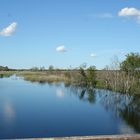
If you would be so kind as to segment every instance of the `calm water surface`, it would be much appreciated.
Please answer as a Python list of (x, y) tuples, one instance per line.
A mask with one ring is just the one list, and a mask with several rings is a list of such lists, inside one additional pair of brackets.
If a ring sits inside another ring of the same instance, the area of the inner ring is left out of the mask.
[(115, 134), (140, 133), (140, 97), (123, 95), (103, 90), (96, 89), (92, 91), (86, 89), (74, 87), (68, 85), (60, 84), (41, 84), (28, 82), (16, 77), (12, 77), (8, 78), (4, 78), (0, 79), (0, 139), (9, 138), (19, 138), (52, 137), (75, 136), (98, 135)]

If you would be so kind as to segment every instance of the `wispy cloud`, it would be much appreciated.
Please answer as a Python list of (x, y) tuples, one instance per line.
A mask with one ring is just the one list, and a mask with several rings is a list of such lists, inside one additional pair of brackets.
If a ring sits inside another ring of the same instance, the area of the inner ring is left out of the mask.
[(100, 58), (98, 57), (111, 56), (109, 55), (114, 56), (120, 56), (125, 55), (125, 51), (124, 50), (114, 49), (106, 49), (101, 51), (99, 50), (97, 51), (96, 49), (96, 53), (92, 53), (91, 52), (90, 57), (94, 57), (92, 58), (97, 57)]
[(118, 12), (118, 16), (123, 17), (132, 18), (136, 19), (137, 22), (140, 23), (140, 10), (132, 7), (130, 8), (127, 7), (122, 9)]
[(13, 35), (13, 34), (16, 30), (17, 24), (18, 23), (14, 22), (12, 23), (7, 27), (3, 29), (0, 31), (0, 35), (3, 36), (7, 37)]
[(98, 13), (100, 14), (95, 14), (89, 15), (90, 17), (102, 19), (108, 19), (113, 18), (113, 15), (110, 13)]
[(91, 57), (95, 57), (98, 56), (94, 53), (91, 53), (90, 55)]
[(62, 46), (58, 46), (56, 49), (57, 52), (66, 52), (67, 51), (64, 45), (60, 45)]

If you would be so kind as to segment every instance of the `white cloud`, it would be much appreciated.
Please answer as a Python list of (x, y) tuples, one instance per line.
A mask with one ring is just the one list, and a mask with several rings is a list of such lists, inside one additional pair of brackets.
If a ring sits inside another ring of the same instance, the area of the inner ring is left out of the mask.
[(63, 45), (59, 46), (56, 48), (57, 53), (58, 52), (66, 52), (65, 46)]
[(13, 35), (13, 34), (16, 30), (17, 24), (18, 23), (14, 22), (12, 23), (7, 27), (1, 30), (3, 31), (0, 31), (0, 35), (3, 36), (7, 37)]
[(140, 16), (140, 10), (139, 10), (135, 8), (130, 8), (126, 7), (128, 8), (124, 8), (120, 11), (119, 11), (118, 15), (121, 16), (135, 16), (133, 17), (137, 16), (136, 17), (139, 16)]
[(95, 53), (91, 53), (90, 56), (92, 57), (96, 57), (96, 54)]
[(118, 16), (122, 17), (126, 17), (135, 18), (140, 24), (140, 10), (137, 9), (132, 7), (133, 8), (129, 8), (127, 7), (122, 9), (118, 12)]

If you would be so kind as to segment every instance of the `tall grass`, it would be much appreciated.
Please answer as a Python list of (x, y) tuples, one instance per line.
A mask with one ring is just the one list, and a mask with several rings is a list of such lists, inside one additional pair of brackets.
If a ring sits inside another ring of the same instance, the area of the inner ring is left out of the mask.
[(12, 76), (15, 72), (11, 71), (0, 71), (0, 78), (8, 77)]
[(57, 83), (62, 82), (66, 84), (66, 85), (70, 85), (83, 86), (89, 88), (102, 88), (111, 90), (123, 93), (138, 94), (140, 94), (140, 79), (132, 75), (127, 75), (125, 72), (117, 70), (111, 70), (95, 71), (94, 69), (94, 73), (91, 68), (89, 71), (85, 70), (67, 70), (63, 71), (59, 70), (60, 71), (55, 70), (51, 71), (35, 71), (37, 72), (29, 71), (0, 71), (0, 77), (8, 77), (14, 74), (16, 74), (16, 75), (24, 78), (25, 80), (33, 82), (46, 83), (46, 82), (51, 83)]

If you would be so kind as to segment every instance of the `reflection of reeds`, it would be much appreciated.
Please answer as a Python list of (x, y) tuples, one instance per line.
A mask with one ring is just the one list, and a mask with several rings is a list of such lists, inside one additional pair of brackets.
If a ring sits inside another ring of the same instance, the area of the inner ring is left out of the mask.
[(44, 82), (51, 83), (56, 83), (63, 82), (67, 84), (70, 83), (75, 83), (75, 80), (71, 74), (63, 71), (63, 72), (58, 71), (60, 72), (56, 73), (58, 72), (51, 72), (51, 73), (47, 71), (48, 72), (33, 72), (28, 71), (24, 72), (18, 72), (17, 75), (19, 76), (23, 76), (25, 80), (33, 82), (46, 83)]
[(104, 90), (99, 90), (97, 91), (100, 97), (100, 102), (104, 107), (107, 111), (109, 111), (113, 112), (115, 116), (120, 117), (130, 126), (135, 129), (135, 131), (139, 133), (140, 131), (140, 107), (139, 109), (140, 103), (140, 97), (139, 95), (135, 95), (119, 94), (119, 93), (117, 94), (110, 91)]
[(36, 82), (44, 83), (45, 82), (67, 82), (70, 80), (68, 79), (67, 78), (63, 76), (62, 78), (62, 76), (52, 75), (47, 76), (39, 75), (24, 75), (24, 77), (23, 75), (24, 79), (29, 81)]
[(9, 77), (14, 74), (17, 74), (15, 75), (20, 76), (24, 78), (25, 80), (33, 82), (45, 83), (45, 82), (49, 83), (53, 83), (64, 82), (66, 84), (73, 84), (71, 83), (76, 84), (74, 83), (80, 84), (77, 82), (78, 78), (78, 72), (62, 71), (51, 71), (53, 72), (47, 71), (35, 71), (37, 72), (29, 71), (0, 71), (0, 75), (1, 79), (3, 77)]
[(0, 78), (9, 77), (13, 75), (15, 73), (12, 71), (0, 71)]

